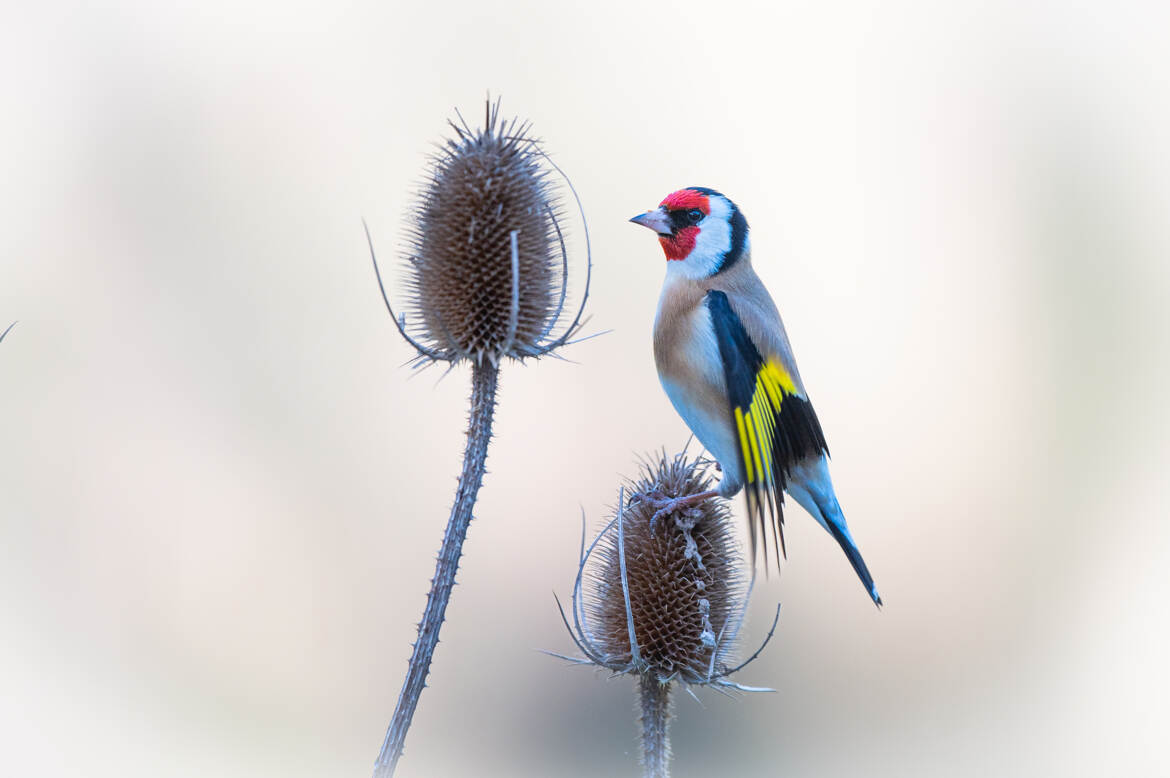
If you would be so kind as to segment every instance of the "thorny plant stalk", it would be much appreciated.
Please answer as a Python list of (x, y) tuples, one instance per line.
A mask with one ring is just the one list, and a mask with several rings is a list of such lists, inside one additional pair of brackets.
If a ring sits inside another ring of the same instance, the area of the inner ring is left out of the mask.
[(483, 478), (496, 398), (498, 367), (489, 363), (473, 367), (471, 410), (464, 461), (456, 496), (443, 539), (430, 591), (397, 706), (376, 764), (374, 776), (389, 776), (393, 774), (425, 682), (455, 579), (463, 543), (472, 518), (472, 511)]
[(639, 677), (639, 691), (644, 777), (649, 778), (669, 778), (670, 749), (669, 728), (672, 716), (671, 686), (669, 682), (662, 682), (652, 673), (642, 673)]
[(452, 366), (464, 361), (472, 364), (472, 397), (466, 447), (461, 475), (403, 686), (375, 766), (374, 778), (392, 777), (403, 750), (405, 739), (426, 681), (484, 472), (495, 407), (499, 369), (505, 357), (520, 361), (555, 354), (556, 349), (588, 338), (572, 339), (586, 323), (581, 319), (588, 296), (592, 265), (587, 225), (584, 230), (587, 262), (581, 303), (573, 319), (555, 338), (551, 333), (561, 322), (568, 281), (568, 260), (557, 204), (544, 164), (556, 170), (570, 187), (584, 222), (580, 200), (568, 179), (518, 121), (500, 122), (498, 102), (487, 104), (483, 129), (452, 124), (456, 134), (432, 160), (431, 177), (424, 187), (411, 230), (408, 266), (413, 321), (395, 313), (390, 303), (367, 228), (366, 233), (381, 295), (398, 331), (416, 350), (415, 367), (446, 361)]

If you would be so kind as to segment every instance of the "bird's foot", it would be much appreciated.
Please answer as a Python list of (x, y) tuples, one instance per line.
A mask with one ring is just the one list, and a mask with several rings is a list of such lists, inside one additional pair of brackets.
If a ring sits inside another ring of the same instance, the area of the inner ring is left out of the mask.
[(662, 517), (694, 505), (719, 494), (716, 489), (682, 497), (668, 498), (660, 492), (652, 493), (643, 497), (649, 504), (656, 509), (650, 520), (650, 531), (654, 531), (657, 521)]

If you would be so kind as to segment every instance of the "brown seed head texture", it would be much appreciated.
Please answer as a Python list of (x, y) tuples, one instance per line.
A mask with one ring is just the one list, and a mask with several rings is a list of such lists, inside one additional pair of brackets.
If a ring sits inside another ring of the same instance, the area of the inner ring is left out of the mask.
[[(733, 648), (746, 597), (743, 568), (734, 539), (729, 509), (722, 501), (713, 498), (660, 516), (652, 523), (657, 501), (700, 493), (709, 489), (710, 479), (705, 466), (678, 456), (645, 464), (639, 478), (630, 484), (622, 528), (630, 607), (641, 667), (630, 668), (653, 673), (663, 680), (674, 678), (690, 683), (706, 683), (723, 671)], [(629, 621), (623, 592), (618, 532), (615, 525), (600, 542), (588, 577), (590, 585), (586, 601), (588, 631), (610, 667), (634, 665), (629, 636)]]
[(412, 217), (408, 244), (409, 272), (408, 283), (419, 340), (448, 360), (469, 359), (481, 364), (485, 358), (495, 364), (504, 356), (519, 358), (535, 355), (558, 313), (563, 281), (558, 202), (536, 140), (528, 135), (528, 124), (499, 121), (499, 103), (486, 107), (484, 127), (476, 129), (451, 123), (456, 133), (436, 154)]

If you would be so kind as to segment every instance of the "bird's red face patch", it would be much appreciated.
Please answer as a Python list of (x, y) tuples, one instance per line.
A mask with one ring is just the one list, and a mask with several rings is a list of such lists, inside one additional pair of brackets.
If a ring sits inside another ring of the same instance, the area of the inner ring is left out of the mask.
[[(701, 229), (695, 225), (677, 228), (671, 236), (660, 235), (659, 239), (668, 260), (685, 260), (694, 248)], [(706, 195), (692, 189), (681, 189), (670, 194), (659, 204), (669, 212), (698, 210), (705, 216), (710, 213), (710, 204)]]
[(668, 260), (685, 260), (694, 247), (701, 228), (695, 226), (689, 226), (677, 230), (671, 236), (659, 235), (658, 239)]
[(669, 211), (698, 209), (705, 215), (710, 213), (709, 199), (706, 195), (691, 189), (683, 189), (669, 194), (659, 205)]

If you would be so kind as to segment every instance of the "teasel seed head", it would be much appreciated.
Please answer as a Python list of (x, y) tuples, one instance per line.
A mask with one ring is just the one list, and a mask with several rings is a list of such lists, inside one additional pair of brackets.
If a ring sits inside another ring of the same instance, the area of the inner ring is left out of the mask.
[[(749, 691), (764, 691), (730, 681), (728, 677), (755, 659), (764, 646), (738, 667), (729, 667), (751, 592), (726, 502), (715, 496), (678, 509), (661, 509), (670, 500), (707, 492), (711, 485), (708, 460), (689, 459), (684, 452), (669, 458), (665, 454), (644, 463), (640, 475), (622, 487), (615, 516), (587, 549), (583, 546), (573, 598), (573, 638), (589, 662), (619, 673), (650, 674), (665, 684), (675, 679), (690, 685), (711, 685)], [(775, 630), (775, 621), (764, 645)]]
[(563, 174), (544, 152), (539, 141), (530, 134), (530, 125), (517, 119), (501, 121), (498, 101), (486, 103), (483, 127), (473, 128), (463, 120), (449, 123), (454, 132), (433, 156), (408, 221), (404, 269), (409, 298), (406, 315), (393, 317), (401, 333), (419, 351), (420, 363), (435, 360), (498, 364), (502, 358), (540, 357), (567, 342), (579, 328), (588, 290), (591, 258), (587, 267), (584, 291), (577, 315), (559, 336), (552, 336), (564, 312), (569, 272), (561, 203), (552, 172)]
[(706, 490), (702, 473), (679, 458), (669, 461), (662, 459), (630, 484), (629, 497), (619, 519), (623, 532), (608, 532), (598, 550), (598, 563), (590, 575), (587, 611), (596, 642), (604, 654), (620, 664), (634, 660), (623, 587), (620, 541), (624, 541), (625, 569), (634, 634), (641, 660), (661, 679), (679, 677), (690, 682), (706, 678), (712, 659), (719, 665), (731, 646), (715, 639), (742, 609), (743, 585), (726, 505), (714, 499), (653, 519), (658, 509), (653, 497), (668, 499), (686, 497)]

